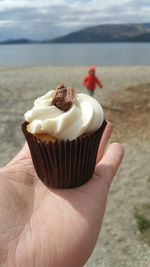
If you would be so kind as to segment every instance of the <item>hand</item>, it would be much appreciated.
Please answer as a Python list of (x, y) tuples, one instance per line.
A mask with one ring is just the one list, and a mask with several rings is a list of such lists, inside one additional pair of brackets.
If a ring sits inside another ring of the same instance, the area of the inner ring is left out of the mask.
[(106, 204), (109, 187), (116, 172), (123, 156), (123, 149), (121, 145), (116, 143), (110, 145), (105, 154), (104, 153), (105, 148), (112, 131), (112, 126), (108, 123), (101, 143), (94, 175), (88, 183), (76, 189), (49, 189), (40, 181), (35, 173), (27, 144), (23, 148), (15, 158), (6, 166), (0, 169), (0, 179), (1, 183), (0, 190), (0, 266), (17, 267), (76, 267), (83, 266), (91, 254), (96, 243), (102, 222)]

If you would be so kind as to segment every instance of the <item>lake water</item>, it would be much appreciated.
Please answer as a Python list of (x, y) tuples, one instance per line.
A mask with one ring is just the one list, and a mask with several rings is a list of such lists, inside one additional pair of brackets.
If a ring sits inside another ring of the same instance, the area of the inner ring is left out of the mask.
[(150, 43), (103, 43), (93, 44), (42, 44), (20, 45), (0, 45), (0, 66), (15, 66), (36, 65), (69, 66), (73, 66), (78, 65), (78, 66), (101, 65), (150, 65)]

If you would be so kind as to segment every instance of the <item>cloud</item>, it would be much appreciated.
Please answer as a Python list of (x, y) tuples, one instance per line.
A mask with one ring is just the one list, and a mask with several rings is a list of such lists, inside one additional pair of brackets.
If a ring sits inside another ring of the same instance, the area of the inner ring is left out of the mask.
[(58, 36), (80, 29), (87, 26), (109, 23), (143, 22), (149, 22), (150, 4), (147, 0), (124, 0), (120, 1), (116, 0), (107, 0), (103, 1), (95, 0), (50, 0), (52, 1), (46, 0), (0, 0), (0, 39), (15, 38), (49, 39)]

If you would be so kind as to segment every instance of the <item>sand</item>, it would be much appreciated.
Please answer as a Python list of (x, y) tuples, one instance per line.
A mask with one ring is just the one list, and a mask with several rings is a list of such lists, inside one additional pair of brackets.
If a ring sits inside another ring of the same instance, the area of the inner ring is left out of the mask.
[[(150, 243), (138, 229), (135, 214), (136, 210), (141, 208), (143, 213), (145, 205), (150, 205), (150, 152), (150, 125), (149, 121), (150, 107), (150, 67), (139, 66), (128, 67), (122, 66), (114, 67), (97, 67), (97, 75), (100, 76), (104, 85), (104, 90), (96, 89), (95, 98), (103, 104), (106, 118), (113, 122), (114, 128), (114, 132), (111, 141), (119, 141), (124, 145), (125, 151), (125, 157), (111, 188), (108, 203), (100, 236), (98, 240), (97, 245), (91, 257), (85, 266), (90, 267), (98, 266), (103, 267), (150, 267)], [(78, 88), (78, 92), (87, 92), (81, 85), (82, 79), (87, 71), (87, 67), (23, 67), (19, 68), (0, 68), (0, 121), (1, 125), (0, 130), (1, 141), (0, 150), (0, 165), (7, 163), (21, 147), (24, 142), (24, 138), (21, 132), (20, 125), (23, 120), (23, 115), (25, 111), (32, 107), (33, 100), (40, 95), (55, 87), (56, 83), (63, 83)], [(147, 212), (144, 216), (147, 216), (150, 212), (150, 208)], [(149, 232), (144, 232), (146, 237)]]

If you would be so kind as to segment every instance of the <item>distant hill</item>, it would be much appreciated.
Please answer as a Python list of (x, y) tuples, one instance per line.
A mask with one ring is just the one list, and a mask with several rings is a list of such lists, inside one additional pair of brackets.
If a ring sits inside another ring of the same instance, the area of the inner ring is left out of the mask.
[(86, 28), (79, 31), (73, 32), (67, 35), (53, 39), (45, 42), (60, 43), (74, 43), (103, 42), (150, 42), (150, 23), (146, 23), (144, 24), (116, 24), (102, 25), (91, 27)]
[(34, 41), (23, 38), (24, 39), (10, 39), (0, 42), (0, 44), (29, 44), (33, 42), (34, 42)]

